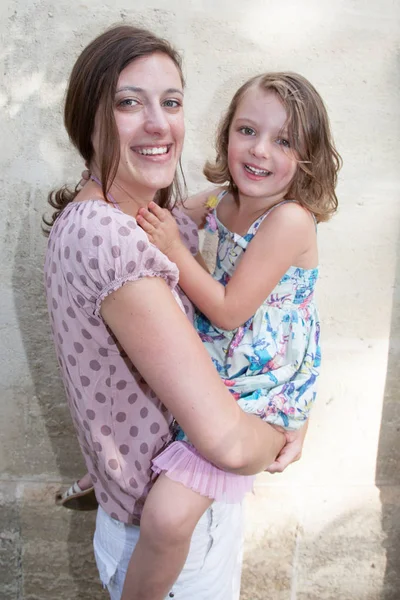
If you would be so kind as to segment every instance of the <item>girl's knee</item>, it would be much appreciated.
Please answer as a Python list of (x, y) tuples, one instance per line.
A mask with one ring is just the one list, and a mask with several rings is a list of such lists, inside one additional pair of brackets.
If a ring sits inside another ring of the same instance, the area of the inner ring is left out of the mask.
[(185, 515), (173, 509), (173, 507), (159, 504), (155, 505), (150, 504), (148, 507), (146, 502), (141, 520), (141, 524), (140, 528), (141, 534), (154, 545), (177, 544), (181, 543), (187, 540), (188, 536), (191, 536), (192, 530), (188, 525), (189, 523)]

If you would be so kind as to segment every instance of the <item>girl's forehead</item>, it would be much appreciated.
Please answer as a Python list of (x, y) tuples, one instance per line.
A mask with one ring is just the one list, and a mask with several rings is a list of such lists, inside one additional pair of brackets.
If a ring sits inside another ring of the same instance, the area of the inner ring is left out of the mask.
[(263, 88), (255, 85), (249, 88), (244, 94), (238, 104), (235, 114), (235, 118), (246, 117), (251, 118), (252, 116), (261, 119), (267, 119), (272, 117), (276, 120), (285, 122), (287, 120), (288, 114), (283, 102), (275, 91)]

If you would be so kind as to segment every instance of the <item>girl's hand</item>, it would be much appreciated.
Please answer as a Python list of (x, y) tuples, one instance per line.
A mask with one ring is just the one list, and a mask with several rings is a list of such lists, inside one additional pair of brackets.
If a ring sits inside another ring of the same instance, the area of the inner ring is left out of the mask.
[(151, 201), (147, 208), (143, 208), (139, 209), (136, 219), (138, 223), (147, 234), (151, 242), (161, 251), (168, 256), (175, 248), (182, 244), (179, 229), (175, 220), (171, 213), (167, 209), (163, 209)]
[(301, 458), (304, 441), (308, 427), (308, 420), (301, 429), (294, 431), (289, 431), (277, 426), (272, 426), (276, 429), (284, 433), (286, 438), (286, 443), (276, 460), (265, 470), (271, 474), (283, 472), (292, 462), (296, 462)]
[(81, 175), (81, 179), (78, 185), (82, 188), (84, 187), (86, 183), (90, 180), (90, 171), (89, 171), (87, 163), (85, 163), (85, 170), (82, 171)]

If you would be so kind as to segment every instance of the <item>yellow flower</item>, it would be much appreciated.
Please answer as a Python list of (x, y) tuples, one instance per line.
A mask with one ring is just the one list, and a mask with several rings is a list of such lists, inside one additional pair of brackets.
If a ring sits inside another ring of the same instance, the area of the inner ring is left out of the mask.
[(213, 195), (210, 195), (206, 203), (206, 207), (210, 209), (212, 209), (216, 207), (218, 203), (218, 199), (217, 196)]

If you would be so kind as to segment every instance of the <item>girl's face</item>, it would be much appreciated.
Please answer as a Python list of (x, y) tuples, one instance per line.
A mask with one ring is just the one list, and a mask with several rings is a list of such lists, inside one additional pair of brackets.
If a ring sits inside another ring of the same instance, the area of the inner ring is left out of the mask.
[[(155, 53), (138, 59), (128, 65), (121, 73), (117, 84), (114, 102), (114, 115), (119, 135), (120, 149), (120, 159), (115, 182), (131, 194), (142, 199), (152, 199), (158, 190), (169, 186), (173, 180), (182, 150), (184, 137), (183, 90), (179, 72), (172, 60), (166, 54)], [(98, 123), (96, 122), (93, 143), (95, 151), (95, 161), (98, 166)]]
[(276, 203), (284, 198), (296, 173), (297, 168), (296, 155), (291, 151), (287, 132), (284, 127), (287, 120), (287, 113), (277, 94), (255, 87), (249, 89), (241, 100), (235, 113), (229, 131), (228, 156), (228, 167), (234, 181), (237, 186), (241, 197), (257, 198), (264, 197)]

